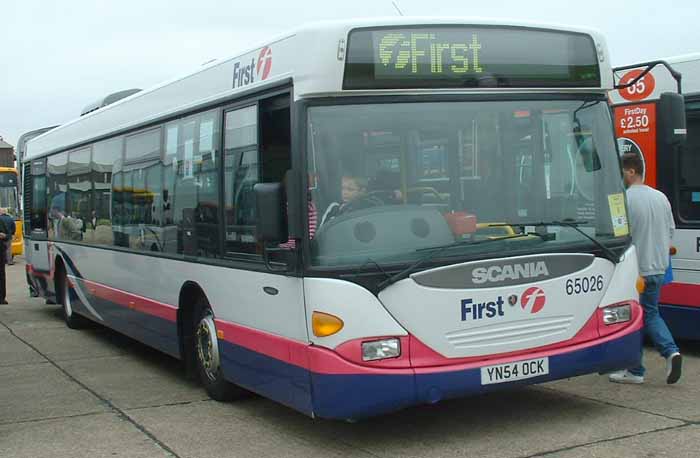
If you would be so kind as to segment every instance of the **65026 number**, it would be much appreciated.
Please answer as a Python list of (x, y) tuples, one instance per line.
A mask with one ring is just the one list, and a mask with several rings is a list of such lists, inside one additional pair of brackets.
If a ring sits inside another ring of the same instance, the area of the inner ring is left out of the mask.
[(568, 295), (583, 294), (591, 292), (602, 291), (604, 286), (603, 275), (595, 275), (570, 279), (566, 280), (566, 294)]

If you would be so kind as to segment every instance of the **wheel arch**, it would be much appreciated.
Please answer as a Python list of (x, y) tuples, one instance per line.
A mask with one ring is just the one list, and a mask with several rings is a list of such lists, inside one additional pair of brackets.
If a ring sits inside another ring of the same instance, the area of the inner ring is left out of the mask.
[(208, 303), (207, 297), (202, 288), (199, 284), (193, 281), (186, 281), (181, 287), (178, 300), (177, 323), (178, 342), (181, 358), (184, 363), (185, 370), (190, 377), (196, 377), (196, 362), (194, 353), (192, 351), (192, 345), (194, 322), (197, 316), (198, 308), (202, 299)]
[(60, 304), (62, 300), (62, 291), (63, 285), (61, 281), (62, 279), (62, 275), (68, 275), (64, 260), (61, 255), (57, 254), (54, 259), (53, 270), (53, 278), (54, 294), (56, 301), (56, 303)]

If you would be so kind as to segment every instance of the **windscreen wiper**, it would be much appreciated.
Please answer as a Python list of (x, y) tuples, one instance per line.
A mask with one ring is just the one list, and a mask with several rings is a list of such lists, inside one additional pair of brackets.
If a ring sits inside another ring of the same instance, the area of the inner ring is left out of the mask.
[(552, 227), (556, 226), (563, 227), (568, 227), (574, 229), (601, 249), (606, 259), (610, 260), (613, 264), (617, 264), (620, 260), (620, 256), (596, 238), (591, 236), (581, 229), (579, 226), (586, 224), (586, 221), (579, 221), (566, 219), (562, 221), (548, 221), (521, 223), (514, 224), (510, 223), (496, 224), (492, 224), (492, 226), (497, 226), (501, 225), (508, 226), (535, 226)]
[(416, 252), (428, 251), (429, 254), (419, 259), (405, 269), (396, 273), (380, 283), (377, 287), (380, 291), (392, 284), (407, 277), (426, 262), (434, 258), (441, 253), (450, 248), (467, 245), (470, 246), (496, 242), (512, 239), (527, 237), (532, 235), (542, 237), (540, 234), (532, 233), (522, 233), (513, 235), (476, 241), (464, 240), (451, 243), (444, 245), (432, 247), (417, 249)]

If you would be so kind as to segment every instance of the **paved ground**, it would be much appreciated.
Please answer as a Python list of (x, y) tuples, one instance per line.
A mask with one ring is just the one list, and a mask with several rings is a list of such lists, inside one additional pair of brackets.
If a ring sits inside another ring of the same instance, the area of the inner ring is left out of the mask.
[(313, 420), (258, 396), (228, 405), (209, 400), (202, 389), (184, 378), (177, 361), (100, 327), (74, 332), (63, 325), (58, 308), (27, 297), (22, 263), (8, 268), (9, 305), (0, 306), (0, 457), (248, 457), (271, 456), (314, 457), (436, 457), (459, 456), (490, 457), (626, 457), (700, 457), (700, 344), (684, 346), (686, 361), (682, 383), (674, 386), (664, 385), (661, 359), (649, 352), (650, 374), (646, 386), (610, 385), (603, 377), (590, 376), (496, 394), (421, 407), (355, 424)]

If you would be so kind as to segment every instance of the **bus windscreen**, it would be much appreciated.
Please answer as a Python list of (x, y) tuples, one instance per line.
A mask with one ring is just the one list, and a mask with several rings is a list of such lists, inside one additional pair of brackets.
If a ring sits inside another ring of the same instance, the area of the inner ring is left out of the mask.
[(437, 26), (433, 27), (356, 29), (349, 34), (343, 89), (376, 89), (500, 87), (595, 87), (600, 85), (600, 74), (596, 49), (591, 36), (579, 33), (510, 27), (464, 26)]
[(0, 187), (17, 187), (17, 176), (16, 172), (12, 171), (6, 172), (0, 172)]

